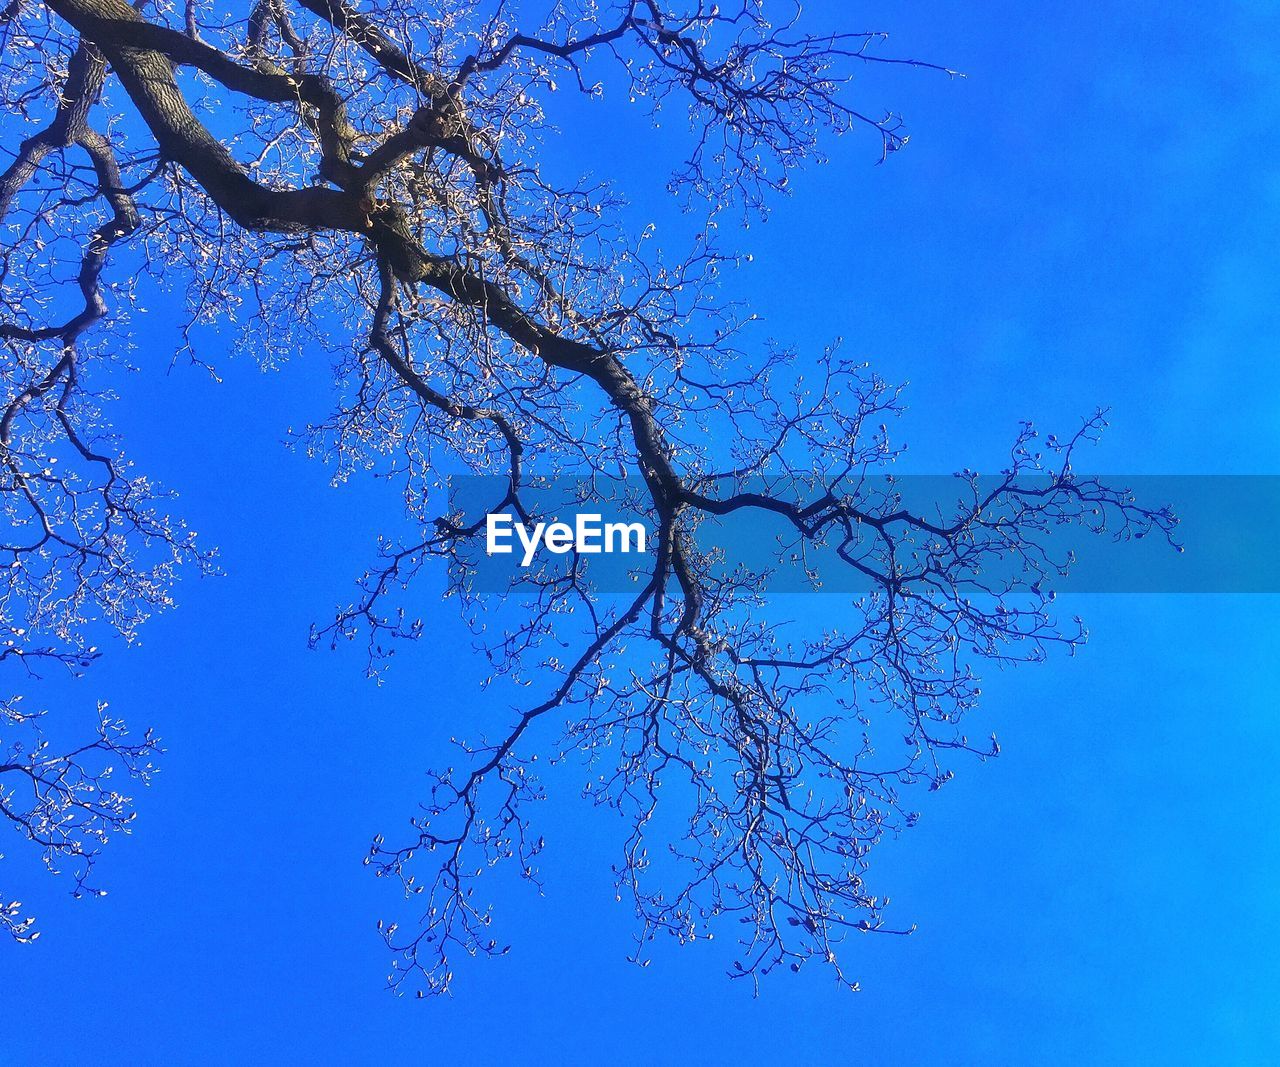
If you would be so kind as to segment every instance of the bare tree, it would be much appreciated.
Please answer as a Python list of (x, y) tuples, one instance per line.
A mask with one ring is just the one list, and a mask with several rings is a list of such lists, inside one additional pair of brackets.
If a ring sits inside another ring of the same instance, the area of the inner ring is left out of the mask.
[[(313, 642), (365, 641), (372, 675), (399, 643), (424, 633), (405, 594), (424, 567), (441, 566), (488, 652), (492, 673), (535, 695), (510, 709), (495, 738), (464, 745), (459, 767), (437, 773), (406, 838), (375, 841), (365, 863), (404, 884), (416, 921), (384, 926), (397, 990), (445, 991), (457, 956), (506, 952), (474, 881), (497, 864), (535, 882), (543, 839), (530, 825), (529, 805), (542, 794), (537, 765), (579, 752), (588, 766), (585, 794), (629, 817), (615, 877), (638, 917), (637, 962), (660, 932), (686, 943), (725, 927), (741, 937), (733, 975), (750, 979), (817, 958), (846, 980), (839, 945), (850, 933), (891, 931), (864, 878), (871, 847), (915, 818), (906, 787), (945, 783), (950, 751), (994, 755), (995, 741), (970, 742), (960, 721), (980, 696), (975, 664), (1034, 660), (1084, 639), (1080, 622), (1055, 623), (1050, 585), (1070, 561), (1050, 553), (1046, 535), (1064, 524), (1122, 537), (1172, 530), (1172, 515), (1071, 470), (1074, 451), (1103, 428), (1099, 414), (1061, 443), (1024, 427), (994, 480), (962, 471), (949, 511), (913, 511), (881, 473), (900, 453), (887, 428), (900, 392), (832, 349), (801, 382), (788, 348), (752, 341), (749, 313), (720, 297), (720, 275), (736, 258), (712, 240), (721, 219), (761, 213), (825, 138), (865, 126), (886, 156), (906, 142), (897, 117), (858, 111), (846, 83), (870, 63), (945, 69), (885, 55), (882, 34), (811, 29), (787, 0), (563, 0), (527, 24), (515, 5), (464, 0), (259, 0), (249, 5), (127, 3), (122, 0), (12, 0), (2, 14), (4, 100), (30, 128), (0, 178), (4, 247), (3, 491), (7, 518), (1, 659), (87, 666), (86, 625), (106, 622), (128, 638), (147, 614), (165, 606), (179, 565), (210, 566), (182, 524), (164, 517), (159, 489), (130, 469), (102, 421), (91, 368), (124, 353), (141, 278), (187, 293), (187, 351), (198, 360), (201, 323), (242, 320), (264, 362), (280, 361), (303, 342), (332, 351), (339, 402), (301, 441), (342, 477), (370, 468), (399, 485), (415, 536), (386, 538), (354, 601), (313, 632)], [(530, 516), (534, 487), (546, 476), (624, 492), (658, 535), (638, 581), (626, 595), (599, 595), (580, 556), (516, 576), (518, 618), (499, 628), (466, 563), (492, 510)], [(627, 230), (614, 187), (556, 174), (554, 114), (565, 92), (623, 95), (632, 106), (687, 111), (687, 153), (669, 188), (703, 216), (699, 236), (678, 256)], [(809, 630), (774, 621), (758, 575), (719, 557), (697, 538), (700, 526), (755, 513), (783, 528), (779, 566), (826, 551), (867, 586)], [(0, 770), (53, 781), (48, 822), (118, 826), (126, 803), (83, 767), (90, 750), (129, 754), (126, 769), (144, 771), (155, 741), (128, 748), (110, 723), (94, 744), (55, 761), (13, 760)], [(500, 475), (501, 489), (481, 512), (450, 510), (440, 499), (447, 471)]]

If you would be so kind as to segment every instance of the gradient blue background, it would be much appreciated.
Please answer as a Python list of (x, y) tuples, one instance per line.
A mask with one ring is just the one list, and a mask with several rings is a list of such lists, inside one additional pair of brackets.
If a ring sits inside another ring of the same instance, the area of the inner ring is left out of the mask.
[[(864, 992), (840, 993), (818, 967), (767, 982), (760, 999), (726, 979), (707, 950), (661, 951), (647, 971), (625, 965), (631, 922), (607, 882), (617, 834), (613, 819), (571, 802), (547, 805), (546, 897), (499, 887), (501, 918), (516, 947), (507, 959), (461, 969), (452, 1001), (395, 1000), (381, 989), (387, 963), (373, 920), (394, 913), (398, 895), (359, 865), (372, 833), (402, 825), (418, 795), (422, 771), (475, 714), (478, 670), (449, 604), (434, 610), (432, 640), (399, 659), (382, 689), (363, 681), (355, 653), (307, 653), (306, 626), (346, 594), (397, 500), (366, 484), (331, 490), (325, 469), (281, 448), (282, 431), (328, 410), (328, 367), (306, 355), (271, 376), (239, 358), (218, 387), (191, 368), (163, 374), (173, 346), (163, 309), (116, 415), (138, 465), (182, 491), (181, 510), (222, 553), (227, 578), (182, 584), (179, 610), (148, 625), (141, 649), (111, 656), (70, 694), (83, 706), (102, 693), (131, 721), (154, 723), (170, 749), (131, 838), (114, 842), (101, 866), (110, 897), (74, 903), (48, 878), (23, 883), (46, 932), (38, 947), (0, 946), (0, 1063), (511, 1061), (879, 1063), (1267, 1063), (1280, 1061), (1278, 682), (1280, 602), (1269, 597), (1077, 597), (1067, 606), (1086, 615), (1095, 636), (1081, 657), (989, 678), (976, 731), (998, 729), (1006, 754), (992, 764), (959, 764), (957, 781), (926, 801), (920, 828), (881, 849), (874, 883), (919, 930), (911, 939), (868, 938), (852, 946)], [(860, 10), (857, 28), (891, 28), (894, 52), (940, 59), (970, 74), (963, 82), (908, 71), (867, 77), (859, 100), (906, 112), (912, 144), (881, 168), (866, 137), (847, 138), (746, 241), (756, 262), (730, 281), (777, 336), (814, 349), (837, 334), (889, 379), (909, 379), (911, 470), (994, 467), (1023, 416), (1061, 432), (1098, 403), (1112, 405), (1114, 427), (1093, 466), (1123, 472), (1280, 473), (1280, 271), (1280, 16), (1263, 3), (887, 3)], [(581, 142), (564, 164), (617, 169), (639, 219), (658, 209), (627, 125), (574, 105)]]

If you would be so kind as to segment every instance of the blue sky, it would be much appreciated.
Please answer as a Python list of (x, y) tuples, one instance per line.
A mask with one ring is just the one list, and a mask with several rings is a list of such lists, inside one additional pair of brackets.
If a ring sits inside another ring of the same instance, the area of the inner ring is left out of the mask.
[[(475, 716), (480, 669), (448, 604), (433, 609), (431, 640), (399, 657), (383, 688), (364, 681), (355, 655), (306, 652), (307, 624), (345, 596), (397, 500), (368, 483), (330, 489), (325, 470), (280, 446), (284, 431), (328, 410), (328, 366), (306, 354), (273, 375), (231, 359), (218, 386), (191, 368), (164, 373), (174, 344), (161, 308), (138, 374), (125, 381), (116, 419), (139, 465), (181, 491), (180, 510), (222, 554), (226, 578), (182, 584), (179, 610), (148, 625), (140, 649), (107, 657), (82, 685), (50, 687), (32, 701), (111, 699), (113, 710), (164, 735), (169, 752), (131, 838), (114, 842), (101, 867), (109, 898), (74, 903), (50, 880), (27, 883), (46, 935), (36, 947), (0, 946), (6, 1005), (0, 1062), (342, 1062), (449, 1057), (482, 1063), (528, 1057), (624, 1062), (1265, 1063), (1280, 1059), (1277, 799), (1280, 602), (1268, 596), (1073, 597), (1094, 635), (1080, 657), (989, 678), (979, 728), (999, 730), (1004, 753), (995, 763), (958, 765), (956, 782), (926, 800), (920, 827), (882, 848), (874, 880), (917, 934), (856, 945), (861, 994), (841, 993), (818, 968), (767, 982), (756, 1001), (705, 950), (661, 951), (646, 971), (626, 965), (631, 922), (609, 887), (615, 821), (570, 801), (547, 805), (546, 898), (497, 887), (511, 956), (462, 970), (451, 1001), (396, 1001), (381, 989), (387, 963), (373, 921), (395, 909), (397, 895), (359, 865), (372, 833), (402, 824), (445, 740)], [(908, 149), (878, 168), (867, 138), (842, 139), (829, 164), (796, 178), (794, 197), (741, 239), (755, 261), (729, 280), (775, 336), (815, 350), (837, 334), (890, 380), (908, 379), (910, 470), (993, 466), (1024, 416), (1060, 432), (1098, 404), (1111, 405), (1113, 426), (1093, 465), (1114, 472), (1280, 473), (1280, 275), (1274, 263), (1280, 232), (1280, 13), (1266, 3), (1072, 6), (1034, 2), (867, 6), (856, 28), (889, 27), (895, 51), (939, 59), (969, 74), (963, 82), (908, 71), (867, 76), (859, 99), (905, 112), (914, 135)], [(619, 177), (637, 219), (668, 214), (619, 122), (586, 108), (571, 121), (594, 138), (563, 160), (570, 167), (628, 161)]]

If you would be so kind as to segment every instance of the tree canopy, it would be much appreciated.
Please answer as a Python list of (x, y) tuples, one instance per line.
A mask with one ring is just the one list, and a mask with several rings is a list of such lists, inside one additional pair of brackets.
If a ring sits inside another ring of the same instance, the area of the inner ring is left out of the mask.
[[(615, 880), (639, 920), (635, 960), (660, 933), (684, 942), (724, 930), (742, 941), (732, 973), (747, 979), (817, 959), (846, 981), (841, 944), (850, 933), (899, 932), (864, 879), (875, 843), (915, 821), (911, 788), (943, 785), (953, 753), (996, 754), (996, 739), (970, 740), (961, 721), (978, 700), (980, 666), (1035, 660), (1084, 640), (1081, 622), (1055, 620), (1052, 585), (1071, 562), (1047, 542), (1057, 526), (1120, 537), (1172, 532), (1173, 516), (1072, 468), (1074, 455), (1105, 425), (1097, 412), (1061, 441), (1024, 426), (996, 476), (960, 471), (947, 509), (914, 510), (886, 473), (902, 450), (889, 428), (901, 391), (838, 350), (803, 354), (760, 338), (725, 282), (741, 251), (736, 222), (763, 212), (830, 137), (865, 129), (882, 159), (906, 143), (900, 119), (859, 106), (851, 78), (872, 63), (946, 69), (890, 55), (882, 33), (832, 31), (783, 0), (573, 0), (543, 4), (321, 0), (129, 5), (125, 0), (12, 0), (0, 14), (7, 159), (1, 160), (0, 491), (6, 523), (0, 546), (0, 658), (11, 671), (90, 667), (103, 629), (130, 639), (147, 616), (168, 606), (177, 570), (213, 565), (159, 488), (124, 457), (97, 374), (102, 364), (129, 358), (130, 317), (144, 285), (160, 285), (186, 304), (183, 355), (214, 366), (201, 325), (239, 321), (266, 364), (306, 346), (332, 356), (334, 411), (305, 430), (300, 443), (344, 476), (373, 468), (395, 485), (416, 535), (385, 538), (349, 605), (315, 625), (314, 644), (361, 641), (375, 675), (392, 649), (427, 632), (412, 599), (417, 575), (441, 567), (489, 657), (506, 728), (463, 745), (456, 766), (438, 770), (407, 835), (375, 839), (365, 863), (405, 886), (411, 920), (383, 925), (397, 990), (445, 991), (458, 957), (507, 951), (483, 890), (491, 867), (537, 881), (539, 761), (581, 754), (590, 798), (627, 815)], [(131, 818), (108, 773), (147, 777), (158, 743), (106, 715), (83, 746), (51, 747), (15, 698), (0, 705), (0, 811), (85, 890), (98, 845)], [(625, 495), (656, 535), (633, 589), (602, 595), (580, 556), (520, 575), (509, 594), (521, 606), (516, 624), (494, 628), (466, 563), (493, 511), (529, 518), (548, 477)], [(606, 159), (597, 178), (566, 179), (555, 164), (563, 99), (608, 92), (636, 107), (679, 114), (685, 155), (666, 188), (626, 190), (634, 198), (676, 195), (700, 221), (687, 247), (656, 249), (648, 231), (633, 232)], [(758, 513), (781, 529), (776, 565), (804, 569), (810, 553), (825, 552), (866, 585), (809, 626), (782, 623), (756, 572), (720, 558), (697, 535), (708, 524)], [(499, 488), (482, 510), (451, 510), (443, 492), (447, 473), (487, 474)], [(29, 914), (0, 900), (0, 919), (18, 939), (35, 937)]]

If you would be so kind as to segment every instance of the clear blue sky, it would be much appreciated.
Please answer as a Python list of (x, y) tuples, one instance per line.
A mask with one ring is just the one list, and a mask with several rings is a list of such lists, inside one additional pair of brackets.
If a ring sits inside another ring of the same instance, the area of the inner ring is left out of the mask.
[[(130, 839), (114, 841), (100, 868), (110, 897), (74, 903), (50, 879), (26, 883), (46, 934), (35, 948), (0, 945), (4, 1008), (0, 1063), (382, 1062), (390, 1059), (650, 1063), (1271, 1063), (1280, 1061), (1280, 824), (1277, 597), (1075, 597), (1095, 636), (1082, 656), (989, 679), (977, 730), (998, 729), (1005, 754), (992, 764), (959, 764), (957, 781), (926, 802), (920, 827), (881, 849), (875, 882), (918, 933), (855, 945), (863, 993), (843, 994), (818, 967), (767, 982), (756, 1001), (703, 950), (661, 951), (646, 971), (626, 965), (631, 922), (609, 887), (615, 820), (569, 802), (547, 807), (546, 897), (502, 889), (498, 906), (516, 949), (505, 959), (461, 969), (452, 1001), (397, 1001), (381, 989), (387, 961), (373, 926), (398, 900), (359, 864), (373, 832), (404, 824), (427, 767), (474, 715), (479, 667), (448, 604), (434, 611), (431, 641), (400, 656), (382, 689), (363, 681), (355, 655), (306, 652), (307, 625), (346, 595), (395, 499), (366, 484), (331, 490), (324, 469), (280, 447), (284, 430), (328, 410), (327, 365), (304, 356), (272, 376), (235, 359), (218, 387), (190, 368), (163, 374), (174, 345), (163, 308), (116, 414), (137, 463), (183, 493), (179, 507), (208, 542), (221, 545), (227, 578), (182, 585), (179, 610), (148, 625), (141, 649), (108, 656), (81, 686), (47, 690), (47, 701), (105, 696), (130, 721), (154, 723), (170, 749)], [(965, 82), (903, 71), (867, 80), (862, 101), (904, 111), (914, 134), (909, 149), (877, 168), (870, 140), (844, 139), (826, 167), (803, 174), (770, 223), (743, 237), (756, 261), (730, 281), (778, 337), (815, 349), (837, 334), (889, 379), (910, 379), (912, 470), (991, 467), (1024, 416), (1061, 431), (1099, 403), (1113, 407), (1113, 427), (1095, 465), (1108, 471), (1280, 473), (1280, 12), (1273, 3), (998, 2), (866, 5), (855, 28), (890, 28), (896, 52), (941, 60), (970, 74)], [(659, 209), (625, 126), (589, 112), (574, 119), (598, 138), (564, 165), (616, 166), (637, 220)]]

